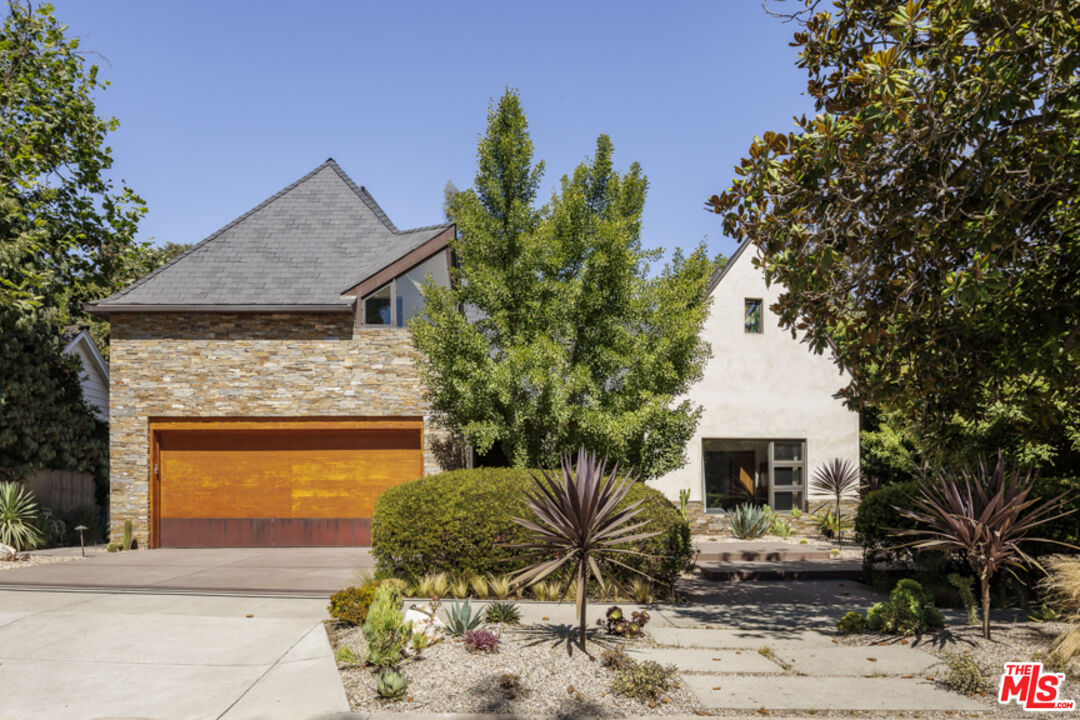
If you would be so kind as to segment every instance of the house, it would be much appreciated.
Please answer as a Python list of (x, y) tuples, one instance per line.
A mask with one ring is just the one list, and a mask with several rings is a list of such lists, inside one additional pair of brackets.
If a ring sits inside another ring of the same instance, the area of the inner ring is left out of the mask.
[(778, 319), (769, 309), (783, 291), (778, 284), (767, 285), (762, 271), (753, 265), (749, 243), (744, 243), (711, 280), (709, 291), (713, 302), (702, 333), (713, 348), (702, 377), (688, 395), (705, 410), (687, 450), (687, 465), (650, 482), (673, 500), (688, 489), (691, 515), (720, 514), (742, 502), (753, 501), (780, 511), (815, 509), (825, 498), (808, 495), (808, 480), (820, 465), (836, 456), (859, 464), (859, 416), (834, 396), (849, 380), (826, 355), (816, 355), (779, 326)]
[(95, 417), (104, 422), (108, 422), (109, 398), (109, 373), (108, 366), (98, 349), (87, 328), (82, 326), (74, 325), (66, 327), (61, 334), (61, 343), (64, 354), (78, 358), (81, 366), (80, 381), (84, 400), (93, 408)]
[(459, 456), (430, 418), (406, 324), (422, 305), (420, 288), (427, 277), (445, 286), (450, 278), (452, 224), (398, 230), (366, 189), (355, 184), (332, 158), (170, 262), (119, 293), (90, 305), (90, 311), (110, 321), (110, 396), (111, 510), (114, 536), (129, 518), (140, 546), (321, 545), (368, 544), (373, 502), (385, 488), (453, 465)]

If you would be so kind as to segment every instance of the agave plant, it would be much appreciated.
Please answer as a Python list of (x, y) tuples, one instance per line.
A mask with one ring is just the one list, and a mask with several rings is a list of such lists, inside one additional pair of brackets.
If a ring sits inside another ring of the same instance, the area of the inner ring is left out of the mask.
[(1000, 569), (1010, 571), (1026, 564), (1042, 567), (1020, 547), (1027, 542), (1045, 542), (1080, 549), (1058, 541), (1028, 536), (1035, 527), (1069, 514), (1068, 512), (1053, 514), (1065, 492), (1044, 502), (1028, 498), (1035, 480), (1030, 472), (1022, 473), (1019, 468), (1007, 469), (1004, 454), (999, 451), (995, 468), (991, 471), (982, 459), (973, 470), (965, 469), (955, 475), (940, 471), (935, 477), (922, 479), (911, 509), (896, 508), (901, 514), (921, 523), (921, 527), (903, 531), (902, 534), (921, 538), (902, 546), (923, 549), (937, 549), (963, 552), (980, 583), (981, 593), (983, 637), (990, 640), (990, 582)]
[(834, 497), (835, 503), (836, 532), (838, 541), (842, 543), (842, 534), (844, 526), (841, 514), (841, 500), (844, 495), (857, 494), (859, 490), (861, 477), (858, 467), (847, 459), (835, 458), (816, 469), (811, 479), (809, 488), (819, 494), (830, 495)]
[(447, 630), (450, 635), (457, 637), (479, 626), (483, 618), (483, 614), (479, 611), (473, 615), (470, 599), (465, 599), (463, 603), (450, 603), (445, 610), (447, 621)]
[(388, 671), (381, 674), (378, 681), (376, 690), (379, 697), (386, 700), (397, 701), (404, 697), (409, 684), (409, 679), (402, 672), (396, 671)]
[(496, 601), (488, 605), (484, 614), (484, 618), (486, 622), (494, 624), (519, 625), (521, 622), (521, 612), (518, 606), (514, 602), (500, 601)]
[(578, 453), (575, 470), (570, 453), (561, 458), (561, 473), (542, 472), (541, 478), (533, 475), (536, 485), (533, 491), (526, 493), (528, 505), (535, 515), (537, 520), (514, 518), (515, 522), (533, 533), (533, 541), (513, 546), (544, 556), (540, 562), (515, 574), (515, 582), (519, 587), (532, 585), (565, 568), (570, 569), (568, 585), (574, 585), (581, 646), (585, 649), (586, 637), (587, 586), (591, 574), (605, 592), (608, 582), (620, 586), (604, 565), (610, 563), (647, 577), (645, 573), (622, 562), (619, 557), (646, 554), (619, 546), (659, 534), (654, 531), (640, 531), (649, 521), (630, 523), (640, 512), (641, 501), (619, 508), (632, 486), (632, 478), (619, 479), (617, 462), (607, 474), (605, 461), (582, 448)]
[(751, 540), (760, 537), (766, 533), (772, 525), (772, 515), (766, 508), (748, 503), (739, 505), (731, 511), (728, 516), (729, 525), (733, 536), (739, 539)]
[(0, 543), (13, 547), (16, 551), (31, 549), (39, 545), (43, 539), (37, 524), (38, 508), (32, 494), (17, 482), (0, 482)]

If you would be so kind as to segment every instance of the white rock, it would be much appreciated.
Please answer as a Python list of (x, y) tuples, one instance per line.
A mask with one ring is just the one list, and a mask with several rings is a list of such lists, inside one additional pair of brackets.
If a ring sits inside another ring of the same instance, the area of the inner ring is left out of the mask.
[(13, 561), (17, 559), (16, 551), (13, 547), (0, 543), (0, 561)]
[(440, 636), (445, 632), (445, 624), (430, 613), (414, 606), (404, 612), (404, 620), (407, 624), (411, 621), (413, 632), (425, 635), (431, 639), (435, 639)]

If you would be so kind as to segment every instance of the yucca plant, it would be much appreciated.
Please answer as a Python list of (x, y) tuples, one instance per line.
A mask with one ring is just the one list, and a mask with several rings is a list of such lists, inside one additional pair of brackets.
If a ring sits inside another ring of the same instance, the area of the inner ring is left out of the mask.
[(42, 539), (38, 523), (38, 508), (32, 493), (26, 490), (21, 484), (14, 482), (0, 482), (0, 543), (11, 546), (17, 551), (32, 549), (40, 544)]
[(608, 583), (619, 584), (604, 567), (608, 562), (647, 577), (644, 573), (622, 562), (620, 556), (646, 554), (620, 546), (659, 534), (654, 531), (641, 531), (649, 521), (630, 523), (640, 512), (641, 501), (619, 508), (632, 486), (633, 478), (619, 479), (617, 462), (607, 474), (605, 461), (582, 448), (577, 455), (576, 470), (568, 453), (561, 458), (561, 473), (542, 472), (542, 477), (532, 476), (536, 482), (535, 490), (526, 493), (528, 504), (537, 520), (514, 518), (515, 522), (533, 533), (533, 541), (514, 546), (545, 557), (540, 562), (517, 573), (514, 579), (518, 586), (531, 586), (564, 569), (570, 569), (568, 584), (574, 584), (581, 646), (585, 648), (587, 628), (587, 586), (591, 574), (605, 592)]
[(772, 524), (772, 518), (770, 512), (765, 508), (747, 503), (739, 505), (729, 512), (728, 519), (730, 529), (734, 537), (740, 539), (751, 540), (762, 536), (768, 531)]
[(1065, 493), (1044, 501), (1029, 498), (1034, 482), (1032, 474), (1016, 468), (1007, 468), (1003, 453), (999, 452), (994, 470), (990, 470), (983, 459), (972, 469), (965, 469), (957, 473), (940, 472), (919, 481), (919, 491), (913, 499), (913, 508), (896, 508), (902, 515), (920, 523), (922, 527), (906, 530), (901, 534), (922, 538), (901, 546), (922, 549), (936, 549), (962, 552), (980, 583), (983, 637), (990, 640), (990, 585), (993, 577), (1001, 568), (1014, 573), (1013, 569), (1027, 564), (1042, 567), (1020, 547), (1026, 542), (1045, 542), (1080, 549), (1058, 541), (1028, 536), (1035, 527), (1069, 514), (1069, 512), (1053, 514)]
[(845, 526), (841, 512), (841, 500), (844, 495), (857, 494), (859, 490), (861, 475), (858, 467), (848, 459), (835, 458), (817, 468), (811, 479), (809, 486), (810, 490), (819, 494), (832, 495), (835, 503), (836, 533), (838, 542), (842, 543), (842, 534)]

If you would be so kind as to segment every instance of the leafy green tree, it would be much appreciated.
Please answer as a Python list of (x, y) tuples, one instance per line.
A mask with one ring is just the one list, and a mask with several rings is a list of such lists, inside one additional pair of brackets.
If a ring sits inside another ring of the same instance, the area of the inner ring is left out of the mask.
[(143, 200), (122, 183), (119, 187), (107, 176), (112, 166), (111, 149), (104, 144), (107, 133), (117, 128), (117, 119), (98, 116), (93, 95), (109, 84), (98, 79), (98, 67), (87, 64), (79, 49), (79, 41), (65, 36), (66, 28), (57, 21), (49, 4), (35, 8), (31, 4), (8, 0), (7, 15), (0, 30), (0, 208), (0, 307), (52, 306), (58, 310), (57, 323), (70, 322), (82, 316), (82, 304), (110, 294), (130, 281), (140, 247), (135, 241), (136, 224), (146, 210)]
[(708, 201), (732, 236), (754, 243), (767, 276), (786, 288), (775, 307), (781, 322), (819, 351), (830, 350), (852, 379), (844, 394), (856, 406), (873, 405), (903, 418), (930, 445), (962, 453), (970, 430), (987, 437), (1008, 428), (1007, 444), (1039, 446), (1064, 427), (1077, 448), (1080, 351), (1080, 8), (1074, 0), (841, 0), (826, 9), (814, 0), (804, 0), (792, 16), (799, 26), (793, 37), (818, 114), (797, 119), (793, 133), (768, 132), (754, 139), (731, 187)]
[(425, 287), (426, 311), (410, 325), (433, 408), (441, 422), (482, 455), (496, 447), (514, 467), (555, 467), (561, 452), (585, 446), (649, 478), (681, 465), (701, 410), (682, 396), (699, 376), (710, 350), (699, 334), (709, 306), (705, 290), (714, 265), (701, 246), (688, 256), (678, 251), (658, 275), (650, 276), (649, 263), (661, 253), (641, 248), (639, 226), (648, 182), (636, 163), (623, 175), (612, 168), (612, 141), (600, 135), (593, 158), (563, 178), (546, 206), (535, 205), (544, 164), (533, 164), (533, 145), (517, 94), (511, 90), (490, 107), (487, 131), (478, 144), (478, 169), (472, 190), (448, 189), (447, 209), (459, 232), (452, 245), (458, 261), (451, 288)]

